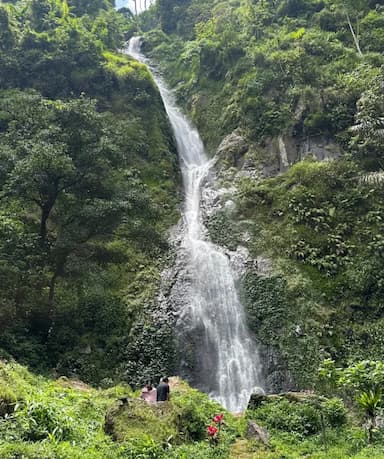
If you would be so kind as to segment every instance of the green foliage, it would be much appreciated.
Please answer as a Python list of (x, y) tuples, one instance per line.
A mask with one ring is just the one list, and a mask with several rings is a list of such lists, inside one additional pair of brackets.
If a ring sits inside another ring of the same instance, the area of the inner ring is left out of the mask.
[(165, 230), (177, 220), (178, 182), (177, 161), (172, 137), (159, 94), (146, 67), (115, 51), (123, 42), (124, 34), (132, 29), (132, 19), (116, 12), (110, 1), (44, 0), (0, 6), (1, 36), (0, 63), (1, 68), (0, 119), (0, 156), (2, 167), (0, 173), (0, 321), (2, 330), (0, 345), (2, 355), (11, 355), (43, 371), (54, 368), (63, 374), (77, 374), (92, 382), (125, 378), (141, 384), (141, 370), (146, 366), (153, 377), (172, 368), (174, 356), (172, 346), (168, 350), (161, 346), (164, 336), (172, 341), (172, 331), (161, 327), (150, 344), (159, 348), (155, 363), (148, 354), (142, 362), (137, 356), (140, 337), (131, 332), (139, 327), (153, 311), (167, 251)]
[[(281, 384), (292, 377), (299, 386), (306, 388), (313, 387), (314, 381), (314, 374), (320, 362), (320, 338), (325, 330), (322, 330), (321, 319), (314, 286), (298, 273), (291, 272), (291, 278), (280, 276), (260, 276), (253, 272), (249, 272), (242, 278), (242, 298), (247, 314), (250, 327), (260, 343), (278, 351), (280, 358), (274, 365), (272, 370), (268, 376), (273, 391), (280, 390)], [(308, 368), (306, 372), (301, 371), (303, 367)]]
[(384, 362), (380, 361), (372, 361), (368, 360), (362, 361), (344, 368), (336, 367), (334, 361), (327, 359), (322, 364), (319, 371), (320, 376), (327, 379), (336, 384), (336, 386), (343, 387), (349, 392), (372, 391), (378, 391), (382, 389), (384, 385)]
[(167, 459), (187, 459), (191, 458), (198, 459), (216, 459), (228, 457), (228, 451), (229, 449), (227, 445), (220, 445), (216, 447), (212, 447), (206, 443), (195, 443), (197, 444), (182, 445), (172, 449), (171, 451), (167, 452)]
[(316, 433), (320, 430), (320, 418), (317, 409), (309, 404), (305, 403), (293, 403), (286, 400), (282, 400), (277, 403), (269, 403), (260, 407), (257, 411), (255, 417), (256, 419), (261, 421), (269, 428), (296, 433), (302, 435), (308, 435)]
[[(259, 184), (246, 180), (240, 183), (239, 192), (241, 217), (254, 222), (250, 227), (254, 237), (253, 242), (256, 252), (264, 251), (276, 260), (276, 269), (289, 287), (275, 293), (271, 286), (263, 288), (263, 284), (272, 284), (272, 279), (255, 279), (249, 274), (244, 278), (245, 299), (253, 329), (263, 343), (275, 343), (290, 362), (290, 355), (295, 355), (288, 367), (294, 366), (295, 358), (310, 358), (314, 382), (316, 367), (322, 358), (321, 353), (331, 355), (340, 361), (358, 355), (364, 360), (374, 353), (376, 359), (382, 359), (379, 334), (374, 331), (376, 322), (381, 313), (381, 267), (382, 261), (379, 238), (380, 219), (375, 218), (382, 207), (382, 192), (380, 184), (366, 180), (361, 173), (357, 164), (351, 161), (342, 160), (326, 163), (308, 159), (294, 165), (287, 173), (264, 181)], [(296, 341), (283, 339), (289, 329), (294, 330), (299, 323), (300, 327)], [(310, 342), (311, 353), (307, 350), (296, 355), (297, 343)], [(295, 277), (299, 271), (303, 289), (290, 291), (292, 286), (297, 285)]]
[(374, 418), (378, 413), (379, 408), (382, 404), (382, 394), (381, 389), (377, 389), (376, 392), (370, 390), (367, 392), (363, 392), (357, 397), (357, 401), (359, 405), (363, 408), (366, 414), (370, 418)]
[[(54, 381), (32, 375), (29, 371), (17, 364), (0, 362), (0, 387), (12, 387), (16, 406), (15, 411), (0, 419), (0, 454), (2, 458), (15, 459), (21, 455), (29, 459), (51, 458), (56, 459), (114, 459), (133, 458), (151, 459), (180, 458), (223, 459), (234, 456), (235, 448), (233, 441), (247, 443), (247, 451), (261, 458), (273, 459), (279, 453), (296, 459), (304, 454), (321, 459), (331, 456), (335, 458), (356, 457), (382, 457), (382, 444), (372, 445), (368, 451), (360, 431), (350, 425), (345, 426), (345, 407), (338, 399), (324, 400), (312, 395), (300, 401), (288, 399), (263, 403), (259, 409), (247, 412), (247, 417), (269, 425), (271, 437), (271, 447), (266, 448), (239, 437), (238, 419), (227, 413), (216, 403), (209, 400), (206, 395), (190, 388), (182, 381), (172, 377), (171, 402), (157, 406), (150, 405), (142, 401), (126, 386), (118, 386), (105, 390), (95, 390), (77, 380), (64, 378)], [(224, 422), (220, 435), (220, 444), (214, 448), (205, 439), (197, 441), (196, 432), (201, 431), (202, 439), (213, 416), (224, 411)], [(320, 408), (323, 413), (326, 424), (326, 433), (329, 445), (328, 453), (323, 452), (322, 436), (314, 431), (318, 426)], [(107, 419), (113, 422), (113, 441), (104, 431)], [(127, 397), (129, 402), (123, 404), (120, 400)], [(239, 453), (234, 457), (243, 457)]]
[[(291, 135), (298, 141), (318, 135), (348, 139), (348, 128), (352, 125), (356, 102), (360, 95), (350, 84), (344, 85), (342, 74), (351, 78), (360, 65), (360, 48), (364, 50), (370, 47), (380, 54), (382, 11), (361, 2), (356, 6), (346, 8), (342, 1), (337, 6), (328, 2), (312, 1), (292, 1), (233, 3), (200, 2), (196, 0), (177, 4), (159, 3), (157, 12), (160, 25), (165, 33), (173, 33), (173, 41), (165, 36), (160, 44), (151, 31), (146, 38), (146, 47), (159, 60), (172, 85), (176, 86), (181, 101), (192, 114), (209, 147), (216, 147), (225, 132), (241, 127), (254, 142), (262, 143), (282, 133)], [(378, 54), (378, 61), (368, 60), (362, 64), (374, 72), (383, 62)], [(201, 99), (210, 110), (202, 114)], [(305, 96), (309, 87), (313, 93), (311, 98)], [(175, 55), (174, 48), (179, 40), (177, 47), (181, 49)], [(355, 34), (355, 39), (351, 33), (348, 19)], [(365, 80), (368, 87), (371, 81), (370, 77)], [(370, 40), (373, 35), (378, 40)]]
[(376, 170), (382, 168), (382, 151), (384, 144), (384, 99), (383, 94), (384, 78), (382, 74), (375, 80), (370, 88), (363, 93), (357, 104), (357, 111), (355, 119), (356, 123), (350, 130), (355, 134), (351, 141), (351, 146), (354, 150), (356, 156), (368, 170)]
[(346, 423), (347, 419), (347, 410), (344, 404), (341, 399), (335, 398), (334, 398), (323, 401), (321, 404), (321, 410), (328, 425), (332, 427), (340, 427)]
[(164, 457), (164, 451), (161, 446), (157, 444), (151, 437), (147, 437), (143, 436), (145, 437), (134, 438), (125, 444), (121, 451), (122, 457), (126, 457), (128, 459), (134, 459), (138, 458), (143, 459), (156, 459)]
[(320, 376), (342, 389), (344, 393), (351, 397), (363, 411), (365, 416), (368, 420), (366, 427), (368, 434), (368, 440), (371, 444), (374, 438), (373, 434), (375, 426), (376, 417), (379, 413), (379, 409), (383, 406), (383, 398), (382, 396), (384, 384), (384, 362), (380, 361), (362, 361), (345, 368), (337, 368), (332, 360), (329, 359), (324, 361), (320, 369)]
[[(55, 382), (34, 376), (19, 365), (0, 362), (0, 386), (6, 383), (15, 388), (13, 397), (17, 400), (15, 411), (0, 419), (0, 457), (13, 458), (21, 454), (28, 458), (48, 457), (67, 459), (85, 457), (92, 459), (107, 458), (113, 459), (130, 458), (155, 459), (180, 456), (201, 450), (207, 453), (206, 457), (225, 457), (236, 430), (231, 414), (225, 414), (227, 435), (220, 449), (210, 452), (205, 442), (195, 442), (204, 439), (206, 427), (213, 415), (223, 410), (218, 404), (210, 401), (207, 396), (189, 388), (187, 384), (175, 379), (176, 386), (172, 391), (172, 402), (159, 406), (149, 405), (136, 397), (127, 386), (121, 386), (102, 391), (92, 389), (79, 381), (74, 381), (64, 378)], [(106, 415), (113, 416), (114, 430), (114, 443), (103, 431)], [(123, 405), (116, 399), (128, 396), (129, 402)]]

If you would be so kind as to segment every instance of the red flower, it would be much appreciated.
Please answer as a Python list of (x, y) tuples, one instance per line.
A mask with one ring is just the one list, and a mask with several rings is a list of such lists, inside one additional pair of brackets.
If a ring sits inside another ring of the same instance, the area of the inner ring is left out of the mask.
[(218, 428), (212, 425), (209, 425), (207, 429), (207, 432), (208, 436), (213, 437), (217, 434), (218, 430)]
[(221, 424), (223, 419), (224, 414), (223, 416), (223, 414), (219, 414), (213, 417), (213, 422), (218, 423), (216, 424)]

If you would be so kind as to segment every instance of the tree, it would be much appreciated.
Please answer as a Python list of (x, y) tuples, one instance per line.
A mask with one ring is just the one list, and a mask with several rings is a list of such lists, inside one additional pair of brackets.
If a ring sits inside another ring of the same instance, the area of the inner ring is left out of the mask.
[(328, 381), (335, 386), (343, 391), (344, 394), (352, 398), (364, 411), (365, 416), (368, 421), (367, 425), (368, 441), (372, 443), (374, 427), (376, 427), (376, 418), (379, 411), (379, 408), (383, 406), (384, 376), (384, 362), (365, 360), (349, 366), (345, 368), (337, 368), (334, 361), (327, 359), (323, 363), (320, 369), (320, 377)]
[(337, 2), (341, 7), (344, 13), (357, 51), (359, 56), (362, 57), (363, 55), (360, 45), (360, 22), (361, 18), (368, 7), (366, 0), (338, 0)]
[(164, 32), (168, 34), (175, 32), (177, 29), (177, 24), (179, 20), (183, 17), (183, 13), (190, 2), (190, 0), (158, 0), (157, 5), (159, 18), (160, 18), (161, 27)]
[(15, 26), (12, 23), (12, 18), (9, 12), (9, 7), (2, 5), (0, 5), (0, 51), (9, 51), (15, 46), (16, 40)]
[(109, 8), (114, 5), (112, 1), (108, 0), (68, 0), (68, 5), (74, 8), (74, 11), (77, 16), (88, 14), (92, 16), (96, 16), (100, 10), (105, 10)]
[(145, 191), (137, 178), (124, 169), (124, 159), (114, 146), (113, 131), (109, 126), (108, 115), (97, 113), (94, 101), (84, 98), (67, 102), (46, 100), (37, 94), (25, 94), (13, 92), (1, 101), (0, 107), (7, 115), (7, 128), (0, 138), (4, 155), (12, 151), (11, 165), (3, 186), (3, 198), (9, 197), (29, 206), (38, 219), (38, 233), (41, 249), (45, 254), (45, 263), (51, 272), (49, 284), (48, 303), (52, 310), (57, 276), (62, 275), (69, 255), (79, 250), (81, 246), (102, 235), (110, 235), (121, 222), (122, 216), (133, 212), (134, 202), (145, 199)]
[(370, 88), (363, 93), (357, 104), (357, 112), (355, 118), (355, 125), (350, 129), (354, 135), (350, 144), (355, 151), (358, 157), (366, 162), (370, 161), (370, 167), (375, 169), (384, 167), (383, 161), (384, 141), (384, 75), (379, 75), (373, 82)]

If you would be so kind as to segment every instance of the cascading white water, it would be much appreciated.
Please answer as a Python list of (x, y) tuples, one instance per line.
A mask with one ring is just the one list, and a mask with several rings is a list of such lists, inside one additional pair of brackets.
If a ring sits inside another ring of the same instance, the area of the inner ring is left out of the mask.
[[(193, 350), (197, 353), (200, 372), (201, 386), (209, 392), (211, 396), (232, 412), (242, 411), (246, 408), (250, 395), (261, 382), (261, 367), (256, 345), (250, 337), (246, 324), (245, 314), (236, 290), (234, 277), (228, 257), (216, 246), (204, 238), (204, 228), (201, 217), (201, 192), (212, 165), (205, 153), (204, 147), (197, 131), (176, 106), (173, 95), (158, 75), (154, 72), (153, 76), (158, 87), (175, 136), (180, 161), (185, 192), (184, 218), (186, 231), (183, 236), (182, 249), (187, 255), (187, 265), (189, 288), (185, 290), (187, 297), (183, 303), (187, 305), (182, 313), (189, 316), (193, 326), (197, 329), (203, 330), (199, 349)], [(141, 62), (148, 63), (147, 59), (140, 53), (140, 37), (135, 37), (130, 40), (127, 53)]]

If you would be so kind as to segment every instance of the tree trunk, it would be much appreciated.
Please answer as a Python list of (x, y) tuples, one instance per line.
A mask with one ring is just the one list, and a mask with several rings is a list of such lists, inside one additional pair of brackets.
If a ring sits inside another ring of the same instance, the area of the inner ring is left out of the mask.
[(49, 217), (51, 209), (50, 207), (49, 209), (46, 205), (41, 208), (42, 209), (40, 225), (40, 235), (41, 241), (44, 245), (45, 244), (47, 237), (47, 221)]
[(349, 15), (348, 11), (345, 12), (347, 19), (348, 23), (356, 48), (359, 55), (361, 58), (363, 55), (361, 49), (360, 50), (359, 39), (358, 34), (354, 31)]
[(59, 275), (59, 273), (57, 269), (51, 278), (49, 288), (48, 303), (50, 315), (54, 314), (53, 313), (54, 307), (54, 296), (55, 292), (56, 280)]
[(367, 431), (368, 435), (368, 443), (371, 444), (372, 444), (373, 440), (373, 432), (376, 426), (376, 416), (374, 416), (369, 418), (368, 423)]
[(326, 428), (324, 420), (324, 416), (323, 413), (320, 407), (320, 419), (322, 435), (322, 439), (324, 448), (326, 454), (328, 453), (328, 449), (326, 433)]

